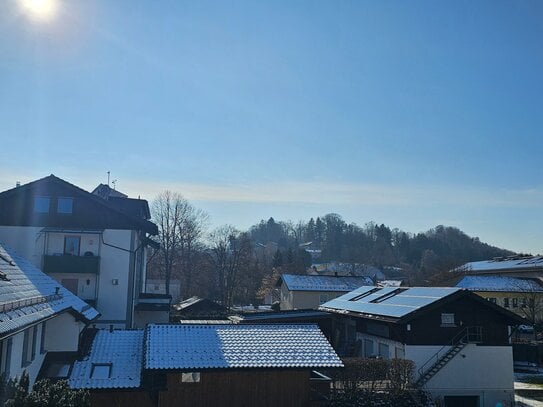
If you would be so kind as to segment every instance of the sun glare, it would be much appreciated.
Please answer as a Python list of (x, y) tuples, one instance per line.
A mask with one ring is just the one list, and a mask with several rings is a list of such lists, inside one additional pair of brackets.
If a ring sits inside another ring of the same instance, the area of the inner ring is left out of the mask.
[(58, 4), (57, 0), (19, 0), (19, 2), (22, 7), (29, 16), (37, 20), (49, 20), (53, 18), (56, 12)]

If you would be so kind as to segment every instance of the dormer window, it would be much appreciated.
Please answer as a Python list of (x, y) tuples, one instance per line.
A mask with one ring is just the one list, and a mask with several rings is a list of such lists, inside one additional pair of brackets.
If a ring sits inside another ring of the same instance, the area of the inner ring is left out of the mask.
[(34, 213), (49, 213), (50, 201), (50, 197), (40, 196), (36, 196), (34, 199), (34, 207), (33, 209)]
[(73, 210), (73, 198), (69, 197), (59, 197), (57, 201), (57, 213), (64, 214), (71, 214)]

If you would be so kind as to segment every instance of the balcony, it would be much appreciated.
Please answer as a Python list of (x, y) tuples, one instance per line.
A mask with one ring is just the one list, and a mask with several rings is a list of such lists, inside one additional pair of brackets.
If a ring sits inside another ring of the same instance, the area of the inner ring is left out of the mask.
[(54, 255), (44, 255), (43, 270), (46, 273), (73, 273), (84, 274), (82, 273), (98, 274), (100, 267), (100, 257), (96, 256), (82, 256), (60, 255), (62, 256)]

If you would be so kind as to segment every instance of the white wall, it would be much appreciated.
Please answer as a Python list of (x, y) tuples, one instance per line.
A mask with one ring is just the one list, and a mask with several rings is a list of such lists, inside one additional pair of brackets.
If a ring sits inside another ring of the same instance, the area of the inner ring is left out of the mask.
[(45, 349), (52, 352), (65, 351), (78, 351), (79, 335), (84, 327), (84, 323), (77, 322), (73, 316), (67, 312), (66, 312), (54, 318), (49, 320), (46, 322), (45, 345)]
[[(42, 324), (37, 326), (37, 331), (35, 349), (35, 358), (27, 365), (23, 367), (22, 364), (23, 346), (24, 340), (24, 331), (11, 336), (12, 340), (11, 357), (9, 364), (10, 366), (9, 370), (11, 378), (20, 377), (25, 370), (28, 373), (31, 387), (35, 381), (43, 363), (46, 353), (40, 354), (41, 342), (41, 334)], [(7, 338), (2, 341), (2, 368), (4, 368), (8, 338)], [(29, 330), (29, 340), (32, 341), (32, 332), (33, 328), (32, 327), (27, 329)]]
[(92, 252), (95, 257), (100, 255), (100, 234), (74, 233), (62, 233), (48, 233), (47, 240), (47, 247), (45, 255), (62, 255), (64, 252), (64, 238), (67, 236), (73, 236), (80, 237), (80, 256), (83, 256), (87, 252)]
[[(97, 309), (102, 315), (101, 319), (106, 320), (126, 320), (128, 300), (129, 277), (130, 261), (130, 253), (113, 247), (108, 246), (103, 244), (101, 248), (101, 261), (98, 288), (98, 294)], [(131, 250), (131, 231), (127, 230), (105, 230), (103, 234), (103, 241), (108, 244)], [(114, 279), (118, 280), (118, 285), (113, 284)]]
[[(509, 401), (514, 393), (513, 386), (513, 365), (512, 348), (508, 346), (477, 346), (473, 344), (469, 344), (451, 360), (433, 377), (427, 383), (425, 387), (435, 396), (452, 395), (479, 395), (482, 406), (495, 406), (497, 402)], [(415, 361), (417, 378), (419, 368), (442, 347), (436, 346), (419, 346), (405, 345), (405, 358)]]
[[(383, 344), (388, 345), (389, 349), (388, 356), (382, 356), (387, 359), (391, 359), (401, 356), (397, 353), (404, 353), (405, 349), (404, 345), (400, 342), (389, 339), (376, 336), (364, 333), (356, 332), (356, 340), (360, 340), (362, 345), (360, 349), (360, 356), (365, 356), (365, 344), (364, 340), (371, 340), (373, 343), (373, 355), (378, 357), (379, 353), (379, 344)], [(400, 351), (395, 350), (399, 349)]]
[[(96, 307), (102, 315), (100, 320), (114, 321), (123, 324), (127, 317), (127, 308), (129, 304), (129, 293), (130, 273), (135, 271), (130, 266), (130, 253), (101, 243), (100, 234), (54, 233), (47, 233), (47, 247), (45, 247), (45, 234), (40, 232), (42, 227), (17, 227), (0, 226), (0, 241), (15, 249), (19, 254), (33, 262), (38, 268), (42, 268), (42, 258), (43, 254), (53, 255), (57, 253), (62, 254), (64, 250), (64, 236), (69, 235), (81, 236), (80, 254), (90, 251), (101, 257), (100, 264), (100, 272), (97, 284), (93, 278), (86, 275), (76, 274), (57, 274), (53, 276), (58, 282), (63, 278), (78, 278), (80, 298), (92, 299), (96, 289), (97, 295)], [(131, 246), (133, 230), (108, 230), (103, 231), (102, 239), (105, 243), (128, 250), (135, 250), (138, 242)], [(91, 279), (91, 286), (86, 285), (86, 279)], [(133, 293), (135, 299), (138, 294), (137, 289)], [(113, 280), (118, 280), (118, 285), (113, 285)], [(104, 324), (109, 325), (110, 321)]]
[(15, 250), (18, 254), (32, 262), (36, 267), (41, 268), (42, 256), (44, 252), (44, 234), (39, 232), (43, 229), (42, 227), (0, 226), (0, 242), (5, 244)]
[[(97, 276), (95, 274), (77, 273), (51, 273), (47, 275), (60, 282), (64, 279), (78, 279), (78, 287), (77, 296), (84, 300), (94, 300), (96, 297), (96, 280)], [(87, 286), (87, 279), (90, 282)]]
[[(145, 293), (160, 294), (166, 294), (165, 280), (157, 279), (151, 279), (146, 281)], [(170, 294), (172, 297), (172, 303), (180, 301), (180, 284), (179, 280), (170, 280)]]

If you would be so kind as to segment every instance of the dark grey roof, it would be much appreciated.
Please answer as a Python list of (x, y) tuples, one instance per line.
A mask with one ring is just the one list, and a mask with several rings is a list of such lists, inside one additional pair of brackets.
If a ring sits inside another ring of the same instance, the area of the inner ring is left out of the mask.
[(0, 244), (0, 273), (4, 278), (0, 279), (0, 335), (4, 335), (18, 330), (30, 324), (35, 323), (59, 313), (69, 310), (76, 313), (85, 320), (90, 321), (98, 317), (100, 313), (85, 302), (63, 287), (56, 281), (45, 274), (31, 263), (11, 249)]

